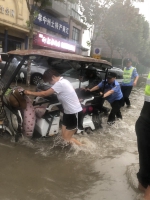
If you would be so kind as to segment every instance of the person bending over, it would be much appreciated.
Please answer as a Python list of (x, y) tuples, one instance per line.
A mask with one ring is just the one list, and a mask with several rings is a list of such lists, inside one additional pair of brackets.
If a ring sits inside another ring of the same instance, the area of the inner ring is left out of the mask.
[(101, 82), (96, 86), (91, 89), (88, 90), (92, 92), (101, 89), (103, 90), (104, 87), (104, 93), (103, 98), (105, 98), (110, 104), (112, 108), (108, 117), (108, 119), (107, 123), (110, 125), (114, 123), (115, 123), (115, 115), (118, 118), (122, 119), (122, 115), (121, 114), (120, 109), (123, 105), (123, 96), (121, 91), (120, 84), (115, 80), (116, 78), (116, 73), (112, 72), (108, 72), (107, 76), (107, 80), (106, 82), (104, 81)]
[(49, 69), (47, 70), (46, 70), (43, 76), (44, 83), (45, 82), (49, 82), (52, 86), (51, 88), (45, 91), (35, 92), (34, 92), (27, 90), (24, 91), (24, 94), (29, 95), (44, 97), (51, 95), (55, 93), (57, 94), (58, 99), (62, 105), (64, 111), (63, 115), (62, 130), (62, 136), (65, 141), (77, 144), (78, 145), (82, 145), (79, 141), (72, 137), (73, 135), (76, 131), (78, 127), (81, 129), (83, 129), (82, 124), (83, 120), (82, 109), (81, 105), (75, 91), (70, 82), (59, 75), (56, 71)]

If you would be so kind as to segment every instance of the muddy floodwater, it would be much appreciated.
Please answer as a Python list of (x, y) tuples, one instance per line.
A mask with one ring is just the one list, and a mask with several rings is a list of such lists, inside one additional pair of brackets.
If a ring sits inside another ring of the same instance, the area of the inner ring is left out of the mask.
[(107, 117), (103, 117), (103, 128), (93, 132), (90, 134), (78, 135), (74, 136), (85, 144), (84, 147), (71, 146), (67, 147), (63, 144), (59, 135), (56, 138), (28, 140), (23, 137), (18, 143), (14, 143), (14, 139), (7, 136), (0, 137), (0, 200), (133, 200), (142, 199), (142, 194), (138, 192), (136, 175), (138, 168), (138, 155), (135, 131), (135, 121), (137, 120), (143, 104), (144, 94), (144, 88), (134, 88), (131, 95), (132, 108), (128, 109), (126, 107), (122, 108), (123, 120), (117, 122), (111, 127), (106, 124)]

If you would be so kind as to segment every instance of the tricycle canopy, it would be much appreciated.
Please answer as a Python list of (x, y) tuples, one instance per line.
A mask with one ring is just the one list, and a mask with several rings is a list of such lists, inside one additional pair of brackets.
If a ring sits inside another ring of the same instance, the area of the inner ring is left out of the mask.
[(33, 49), (30, 50), (16, 50), (8, 52), (9, 56), (9, 58), (7, 62), (3, 71), (1, 80), (0, 81), (0, 89), (2, 92), (1, 94), (3, 95), (10, 86), (10, 85), (15, 78), (21, 67), (25, 62), (29, 60), (33, 60), (37, 58), (38, 57), (46, 57), (64, 60), (67, 60), (78, 63), (83, 67), (88, 66), (86, 65), (92, 64), (94, 67), (102, 69), (107, 73), (108, 69), (112, 68), (112, 64), (106, 60), (96, 59), (75, 54), (60, 52), (50, 50), (42, 49), (31, 50)]

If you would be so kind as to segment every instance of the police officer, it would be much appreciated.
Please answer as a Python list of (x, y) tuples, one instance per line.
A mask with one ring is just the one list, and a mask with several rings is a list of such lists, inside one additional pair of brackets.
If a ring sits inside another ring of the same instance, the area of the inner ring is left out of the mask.
[(124, 69), (123, 77), (123, 81), (121, 85), (121, 89), (123, 94), (124, 101), (124, 105), (126, 102), (127, 108), (129, 108), (131, 104), (130, 103), (129, 97), (132, 90), (133, 86), (136, 86), (137, 82), (139, 77), (138, 74), (136, 70), (136, 68), (132, 67), (132, 60), (129, 58), (125, 60), (126, 67)]
[(116, 73), (112, 72), (108, 72), (107, 77), (107, 81), (105, 82), (104, 80), (101, 82), (96, 86), (90, 89), (89, 88), (90, 92), (92, 92), (101, 89), (103, 90), (104, 87), (104, 93), (103, 98), (105, 98), (110, 104), (112, 108), (108, 117), (108, 119), (107, 123), (110, 125), (114, 123), (115, 123), (115, 115), (118, 118), (122, 119), (122, 114), (121, 116), (120, 108), (122, 107), (123, 103), (123, 96), (121, 91), (120, 84), (115, 80), (116, 78)]
[[(102, 82), (102, 78), (97, 75), (96, 70), (94, 67), (90, 66), (89, 66), (86, 71), (86, 73), (85, 80), (86, 78), (89, 82), (88, 88), (90, 89), (97, 85), (101, 80)], [(103, 100), (105, 99), (101, 100), (101, 104), (98, 105), (97, 108), (106, 115), (108, 115), (108, 114), (110, 110), (110, 109), (104, 106), (103, 105), (105, 100)]]
[(150, 200), (150, 73), (149, 73), (146, 86), (145, 89), (145, 99), (144, 104), (139, 117), (137, 121), (136, 122), (135, 128), (136, 130), (137, 140), (139, 155), (139, 173), (138, 171), (137, 176), (139, 183), (139, 188), (143, 190), (145, 192), (144, 199), (149, 200)]

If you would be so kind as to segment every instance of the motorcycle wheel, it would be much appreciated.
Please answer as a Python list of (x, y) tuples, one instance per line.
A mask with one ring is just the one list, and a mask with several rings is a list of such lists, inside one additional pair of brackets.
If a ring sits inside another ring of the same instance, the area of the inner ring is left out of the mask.
[(92, 118), (93, 124), (94, 122), (95, 129), (103, 128), (102, 127), (102, 118), (101, 114), (97, 113), (98, 114), (93, 114)]

